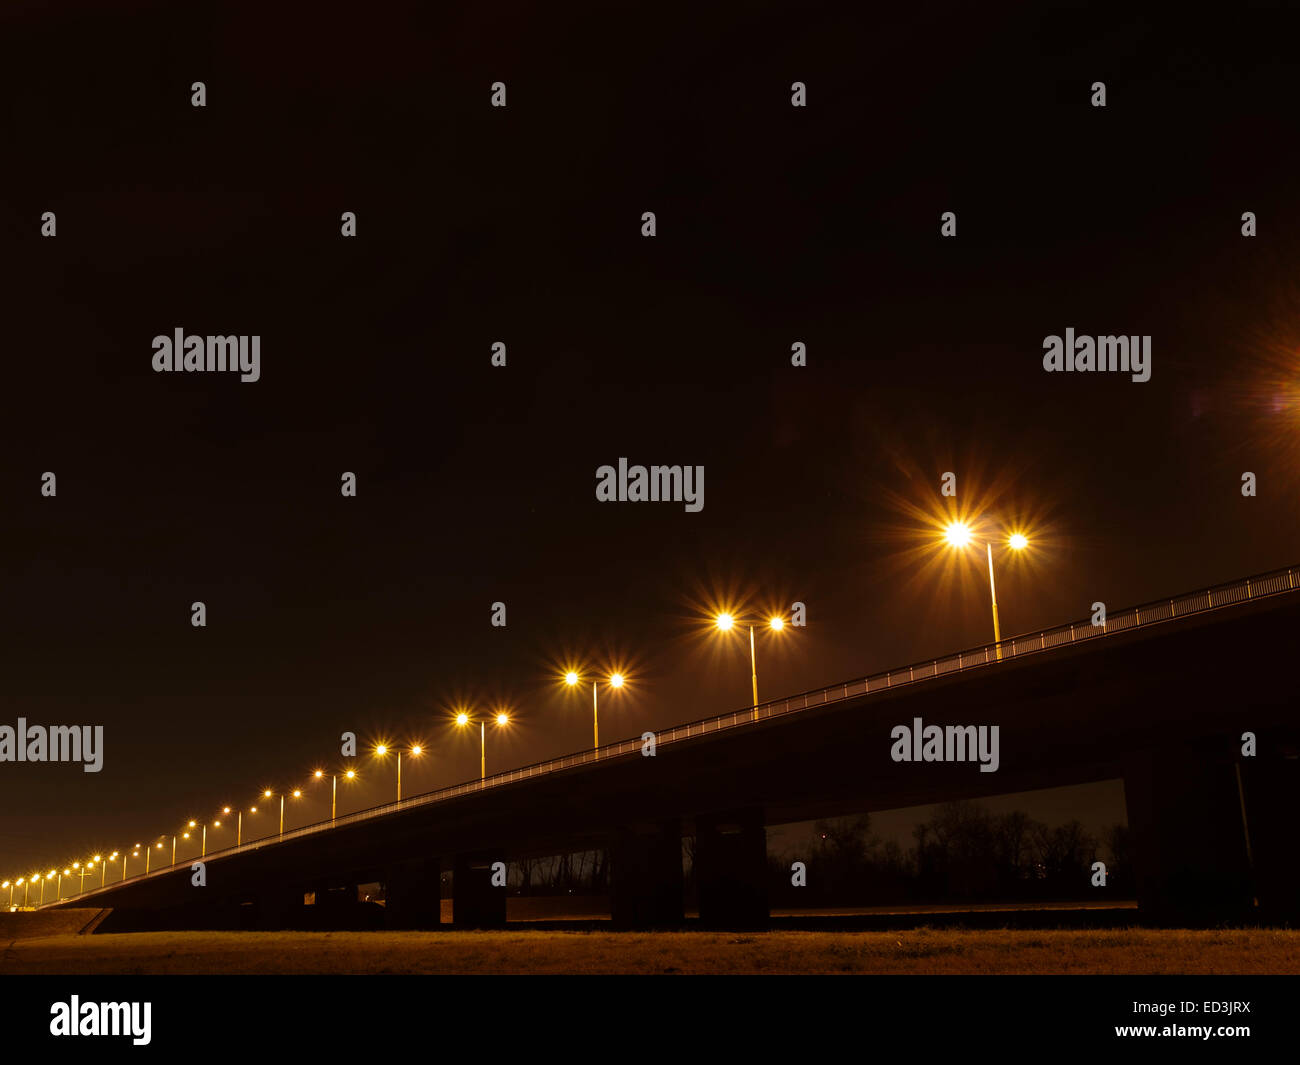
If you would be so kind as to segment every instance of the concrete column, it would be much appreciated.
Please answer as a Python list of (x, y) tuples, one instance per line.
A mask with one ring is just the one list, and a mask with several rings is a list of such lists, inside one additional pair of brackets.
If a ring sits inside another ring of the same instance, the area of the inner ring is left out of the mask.
[(611, 873), (610, 896), (612, 921), (618, 928), (644, 928), (682, 925), (684, 917), (683, 902), (682, 839), (680, 820), (626, 827), (617, 833), (610, 846)]
[(459, 928), (485, 928), (504, 927), (506, 923), (506, 909), (507, 887), (492, 885), (492, 865), (498, 861), (505, 862), (500, 856), (456, 855), (453, 871), (453, 924)]
[(695, 874), (701, 923), (709, 927), (743, 928), (765, 927), (769, 920), (767, 883), (768, 875), (765, 825), (761, 809), (751, 808), (722, 814), (696, 816)]
[(1169, 748), (1137, 754), (1124, 760), (1124, 781), (1129, 825), (1132, 832), (1140, 911), (1146, 916), (1161, 921), (1212, 921), (1247, 918), (1253, 914), (1251, 875), (1234, 749), (1226, 743)]
[(1260, 916), (1269, 922), (1300, 921), (1300, 761), (1300, 743), (1295, 739), (1260, 735), (1256, 756), (1240, 760), (1247, 814), (1247, 822)]
[(255, 924), (259, 930), (278, 930), (302, 927), (306, 920), (303, 891), (297, 887), (269, 886), (257, 893)]
[[(441, 862), (438, 856), (401, 863), (387, 870), (385, 884), (385, 925), (390, 928), (436, 928), (440, 925)], [(353, 886), (353, 900), (357, 891)]]

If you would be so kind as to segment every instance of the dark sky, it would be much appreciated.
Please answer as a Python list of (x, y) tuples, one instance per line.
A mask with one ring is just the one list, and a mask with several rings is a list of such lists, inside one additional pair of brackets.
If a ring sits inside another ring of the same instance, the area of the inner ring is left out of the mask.
[[(800, 3), (726, 5), (317, 4), (285, 16), (260, 3), (8, 3), (0, 17), (0, 263), (5, 325), (0, 723), (103, 724), (106, 767), (0, 764), (0, 875), (8, 877), (149, 838), (337, 763), (338, 733), (426, 742), (433, 755), (406, 773), (409, 792), (473, 777), (478, 745), (445, 724), (451, 703), (510, 702), (518, 718), (507, 734), (489, 737), (489, 771), (569, 752), (590, 743), (590, 700), (555, 685), (562, 662), (623, 665), (630, 688), (604, 701), (602, 738), (614, 739), (748, 704), (748, 649), (702, 630), (707, 604), (729, 599), (757, 610), (807, 603), (808, 628), (758, 643), (761, 695), (774, 698), (987, 641), (987, 581), (977, 555), (958, 567), (933, 544), (942, 472), (958, 474), (958, 507), (995, 529), (1022, 522), (1034, 538), (1028, 556), (1001, 560), (998, 589), (1005, 635), (1083, 618), (1098, 599), (1115, 608), (1300, 561), (1300, 300), (1294, 35), (1262, 4), (1177, 19), (1064, 8)], [(261, 380), (152, 372), (152, 337), (176, 330), (261, 335)], [(1043, 372), (1043, 337), (1066, 331), (1152, 335), (1152, 379)], [(705, 466), (705, 507), (596, 502), (594, 471), (618, 460)], [(393, 770), (368, 765), (348, 810), (389, 797)], [(341, 212), (357, 212), (359, 236), (340, 237)], [(340, 497), (342, 471), (358, 474), (358, 498)], [(57, 212), (58, 237), (41, 238), (41, 212)], [(488, 106), (495, 80), (508, 84), (508, 107)], [(207, 108), (190, 106), (191, 82), (207, 83)], [(658, 236), (640, 236), (642, 211), (657, 212)], [(58, 497), (40, 497), (42, 472), (57, 473)], [(789, 106), (794, 80), (807, 83), (808, 107)], [(495, 340), (509, 345), (506, 369), (488, 363)], [(208, 627), (190, 626), (192, 601), (206, 602)], [(946, 210), (957, 212), (957, 238), (938, 235)], [(1242, 498), (1242, 472), (1258, 474), (1258, 497)], [(794, 341), (808, 345), (808, 366), (789, 365)], [(1095, 80), (1107, 83), (1107, 107), (1089, 105)], [(1240, 236), (1245, 210), (1257, 214), (1259, 236)], [(508, 604), (507, 627), (489, 625), (496, 600)], [(321, 792), (290, 823), (321, 816)]]

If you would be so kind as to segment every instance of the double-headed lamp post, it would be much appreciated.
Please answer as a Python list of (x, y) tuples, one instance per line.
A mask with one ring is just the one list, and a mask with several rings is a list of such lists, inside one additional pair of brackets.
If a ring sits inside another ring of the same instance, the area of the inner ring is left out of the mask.
[[(758, 720), (758, 709), (759, 699), (758, 694), (754, 627), (752, 623), (745, 622), (749, 630), (749, 641), (751, 653), (751, 668), (753, 707), (753, 720)], [(717, 615), (714, 619), (714, 625), (719, 631), (728, 632), (732, 630), (738, 622), (734, 615), (725, 612)], [(785, 627), (784, 619), (778, 616), (771, 616), (766, 623), (771, 631), (779, 633), (783, 631)]]
[[(381, 758), (392, 752), (396, 755), (397, 773), (397, 801), (401, 801), (402, 795), (401, 778), (402, 752), (400, 748), (390, 747), (384, 743), (380, 743), (375, 746), (374, 751), (375, 756)], [(423, 753), (424, 747), (419, 744), (413, 744), (409, 749), (409, 753), (414, 757), (418, 757)]]
[[(480, 780), (485, 779), (486, 773), (485, 746), (485, 729), (486, 719), (479, 719), (480, 727), (481, 754), (480, 767), (481, 771)], [(471, 724), (473, 720), (467, 712), (462, 711), (458, 713), (454, 719), (457, 726), (463, 728)], [(493, 720), (499, 728), (504, 727), (510, 723), (510, 718), (508, 714), (502, 711), (495, 714)]]
[[(280, 804), (279, 835), (283, 836), (284, 823), (285, 793), (279, 793)], [(302, 793), (300, 789), (294, 789), (291, 793), (292, 797), (296, 799), (301, 797)], [(274, 793), (271, 789), (266, 789), (263, 794), (267, 799), (273, 797)]]
[[(593, 678), (592, 682), (593, 704), (593, 749), (598, 751), (599, 747), (598, 704), (598, 697), (599, 679)], [(623, 688), (626, 682), (625, 675), (617, 671), (613, 671), (608, 674), (607, 683), (611, 690), (618, 690)], [(571, 670), (565, 673), (564, 681), (570, 687), (574, 687), (581, 683), (582, 677), (575, 671)]]
[[(993, 563), (992, 542), (985, 540), (990, 588), (991, 607), (997, 659), (1002, 657), (999, 619)], [(959, 521), (948, 524), (944, 532), (944, 538), (950, 545), (962, 550), (976, 540), (975, 534), (968, 524)], [(1013, 532), (1007, 537), (1006, 546), (1014, 551), (1021, 551), (1028, 547), (1028, 538), (1022, 532)]]
[[(331, 821), (335, 820), (337, 804), (337, 787), (338, 773), (332, 775)], [(355, 770), (349, 769), (344, 774), (345, 779), (352, 780), (357, 776)], [(322, 779), (325, 774), (323, 770), (316, 770), (313, 775), (317, 779)], [(417, 754), (422, 752), (422, 748), (416, 746), (412, 751)], [(400, 753), (399, 755), (399, 779), (400, 777)], [(399, 784), (399, 800), (400, 798), (400, 782)]]

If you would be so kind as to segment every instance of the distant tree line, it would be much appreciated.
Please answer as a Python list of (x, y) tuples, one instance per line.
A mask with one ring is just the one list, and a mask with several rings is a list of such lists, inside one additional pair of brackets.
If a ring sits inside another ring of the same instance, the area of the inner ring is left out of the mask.
[[(940, 806), (933, 817), (913, 829), (914, 846), (906, 850), (873, 834), (869, 814), (818, 821), (810, 846), (770, 857), (773, 905), (881, 905), (904, 902), (1082, 899), (1100, 890), (1091, 886), (1093, 862), (1106, 862), (1106, 897), (1132, 897), (1135, 889), (1131, 864), (1129, 831), (1125, 825), (1111, 825), (1098, 840), (1076, 820), (1052, 827), (1018, 811), (996, 815), (975, 801), (956, 801)], [(807, 886), (793, 887), (791, 865), (800, 860), (807, 866)]]
[[(931, 818), (913, 829), (914, 845), (908, 849), (874, 835), (869, 814), (816, 821), (809, 843), (769, 857), (769, 898), (773, 906), (834, 906), (957, 901), (1042, 901), (1092, 898), (1104, 890), (1091, 887), (1093, 862), (1105, 861), (1107, 874), (1105, 897), (1113, 899), (1135, 897), (1129, 829), (1123, 825), (1109, 826), (1098, 840), (1076, 820), (1052, 827), (1018, 810), (997, 815), (975, 800), (944, 803)], [(509, 863), (510, 894), (525, 896), (600, 895), (609, 891), (610, 863), (606, 850), (591, 850)], [(688, 899), (694, 896), (694, 838), (683, 840), (684, 877)], [(793, 886), (791, 866), (797, 860), (806, 865), (806, 887)]]

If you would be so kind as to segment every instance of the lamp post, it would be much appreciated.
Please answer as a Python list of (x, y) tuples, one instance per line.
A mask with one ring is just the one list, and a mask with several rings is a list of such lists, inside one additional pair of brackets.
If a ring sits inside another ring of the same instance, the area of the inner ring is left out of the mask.
[[(996, 657), (1000, 660), (1002, 656), (1000, 629), (991, 541), (985, 540), (990, 590), (990, 597)], [(968, 524), (958, 521), (948, 524), (944, 531), (944, 538), (949, 545), (962, 550), (976, 540), (975, 534)], [(1008, 548), (1014, 551), (1021, 551), (1028, 547), (1028, 538), (1022, 532), (1013, 532), (1006, 540)]]
[[(390, 753), (396, 754), (397, 772), (397, 801), (400, 802), (402, 797), (402, 752), (400, 748), (390, 748), (387, 744), (382, 743), (375, 745), (374, 754), (378, 757), (384, 757)], [(423, 745), (413, 743), (408, 752), (414, 757), (419, 757), (423, 752)]]
[[(331, 803), (331, 821), (336, 820), (337, 802), (337, 787), (338, 773), (331, 774), (332, 780)], [(345, 779), (352, 780), (356, 777), (355, 770), (350, 769), (344, 772)], [(323, 778), (324, 774), (323, 770), (316, 770), (314, 776), (318, 779)], [(417, 746), (412, 749), (415, 754), (421, 753), (422, 747)], [(400, 753), (399, 755), (399, 801), (400, 799)]]
[[(599, 746), (598, 701), (598, 693), (599, 681), (593, 677), (592, 683), (593, 705), (593, 749), (598, 752)], [(607, 683), (612, 690), (622, 689), (626, 682), (626, 677), (621, 672), (613, 671), (608, 674)], [(564, 677), (565, 683), (570, 687), (575, 687), (581, 682), (581, 678), (575, 670), (569, 670)]]
[[(283, 837), (284, 827), (285, 793), (279, 793), (280, 805), (279, 828), (279, 836)], [(274, 793), (271, 789), (264, 790), (264, 797), (269, 798), (273, 797)], [(291, 793), (293, 798), (297, 798), (301, 797), (301, 790), (296, 789)]]
[[(753, 708), (753, 720), (757, 721), (759, 700), (758, 694), (754, 627), (753, 623), (743, 622), (749, 628), (749, 640), (751, 655), (751, 671)], [(737, 619), (730, 613), (724, 612), (717, 615), (714, 619), (714, 625), (721, 632), (729, 632), (737, 625)], [(772, 616), (767, 620), (768, 627), (771, 631), (779, 633), (783, 631), (785, 627), (784, 619), (778, 616)]]
[[(485, 767), (485, 719), (479, 719), (481, 744), (480, 775), (481, 780), (485, 779), (486, 774)], [(461, 712), (456, 715), (455, 722), (458, 727), (465, 727), (472, 723), (470, 715), (465, 712)], [(503, 727), (509, 724), (510, 720), (509, 715), (502, 711), (494, 715), (495, 724), (499, 727)]]

